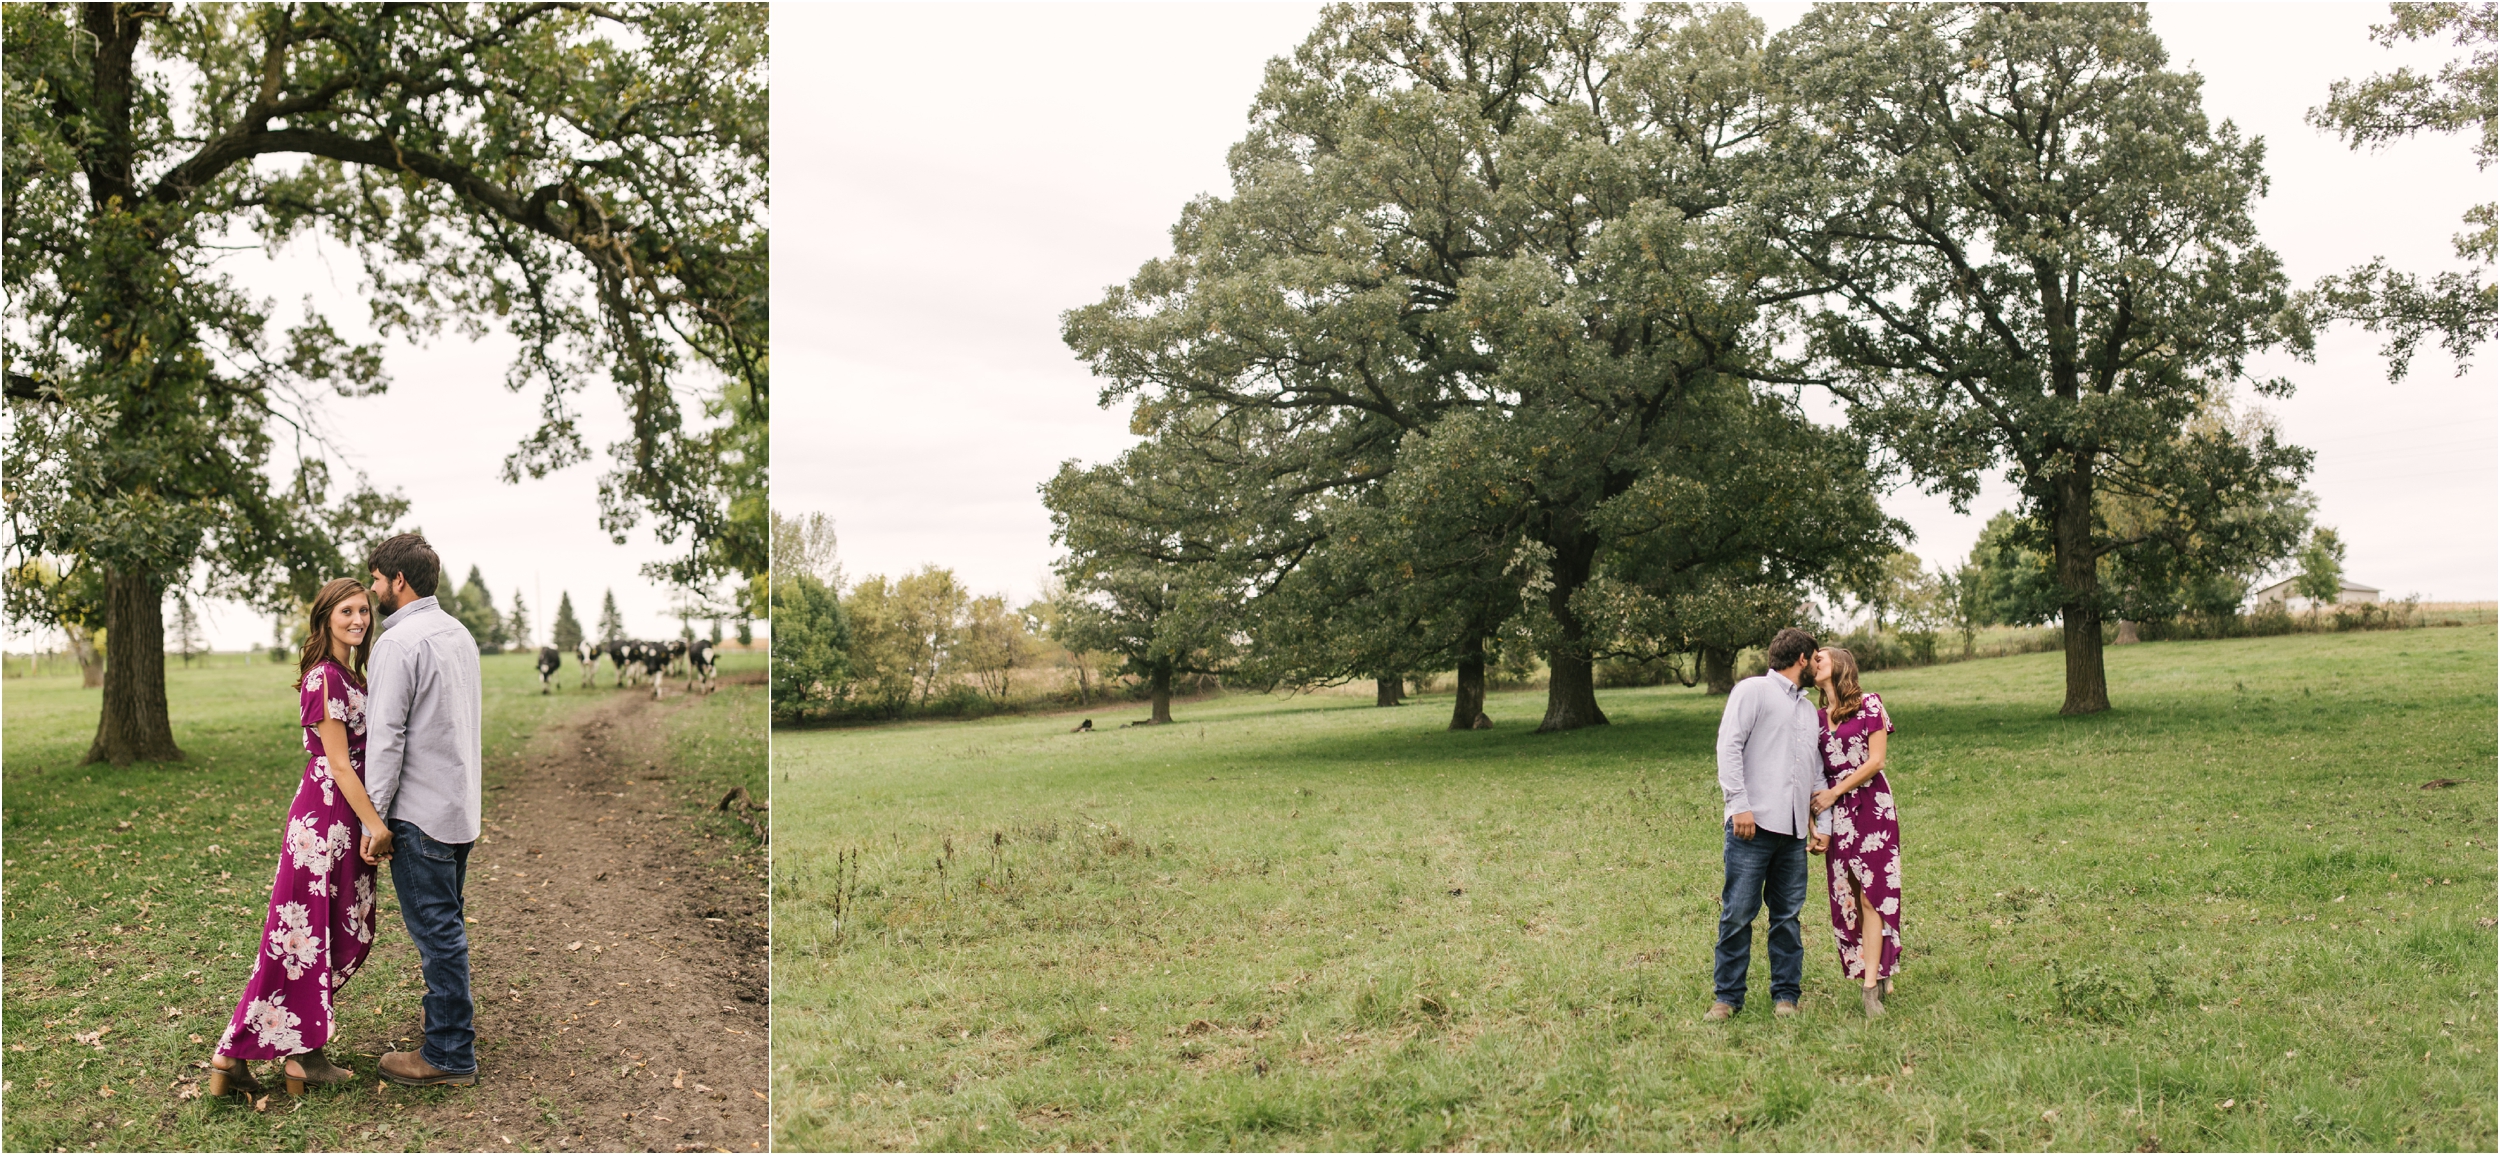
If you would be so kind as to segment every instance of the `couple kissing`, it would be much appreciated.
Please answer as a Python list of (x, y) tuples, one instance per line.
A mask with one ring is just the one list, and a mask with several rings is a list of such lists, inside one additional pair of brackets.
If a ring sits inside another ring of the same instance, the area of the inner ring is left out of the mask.
[(1861, 691), (1855, 657), (1846, 649), (1820, 647), (1811, 633), (1792, 627), (1775, 634), (1766, 652), (1767, 672), (1736, 684), (1725, 707), (1717, 741), (1719, 778), (1724, 798), (1724, 880), (1714, 967), (1715, 1000), (1705, 1019), (1729, 1019), (1744, 1007), (1755, 914), (1768, 906), (1768, 947), (1775, 1015), (1795, 1014), (1802, 987), (1804, 952), (1799, 917), (1809, 891), (1807, 856), (1825, 853), (1831, 919), (1843, 975), (1858, 980), (1866, 1016), (1882, 1016), (1901, 952), (1899, 826), (1894, 797), (1884, 771), (1892, 722), (1879, 696)]

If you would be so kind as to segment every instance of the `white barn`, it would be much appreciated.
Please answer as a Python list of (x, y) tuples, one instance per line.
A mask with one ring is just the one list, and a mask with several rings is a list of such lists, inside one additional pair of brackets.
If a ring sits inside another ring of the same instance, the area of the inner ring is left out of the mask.
[[(2273, 602), (2282, 602), (2288, 610), (2299, 612), (2318, 607), (2321, 603), (2297, 595), (2294, 590), (2298, 577), (2292, 577), (2253, 592), (2248, 599), (2252, 606)], [(2345, 579), (2334, 604), (2357, 604), (2374, 603), (2380, 600), (2381, 590)]]

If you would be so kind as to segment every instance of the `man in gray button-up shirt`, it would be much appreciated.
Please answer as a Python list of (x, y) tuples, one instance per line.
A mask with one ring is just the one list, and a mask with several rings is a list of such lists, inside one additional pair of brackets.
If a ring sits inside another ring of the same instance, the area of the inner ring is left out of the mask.
[(439, 842), (454, 844), (474, 843), (481, 830), (482, 786), (482, 695), (478, 645), (465, 626), (428, 594), (400, 605), (385, 618), (369, 659), (367, 786), (377, 811), (387, 819), (405, 819)]
[(440, 560), (421, 536), (403, 533), (377, 546), (371, 562), (375, 595), (387, 615), (369, 661), (367, 789), (388, 827), (381, 849), (392, 858), (392, 879), (406, 927), (421, 957), (424, 980), (425, 1043), (419, 1052), (386, 1052), (379, 1063), (384, 1080), (405, 1085), (475, 1084), (477, 1076), (464, 895), (466, 856), (482, 830), (482, 686), (477, 643), (462, 623), (440, 608), (433, 594), (440, 575)]
[(1725, 811), (1724, 881), (1714, 971), (1716, 1001), (1706, 1018), (1723, 1019), (1741, 1010), (1745, 998), (1755, 913), (1769, 906), (1768, 942), (1775, 1013), (1793, 1014), (1801, 991), (1804, 955), (1799, 917), (1808, 889), (1807, 850), (1812, 831), (1811, 796), (1820, 784), (1819, 721), (1802, 685), (1818, 645), (1806, 631), (1787, 627), (1774, 636), (1766, 652), (1768, 673), (1736, 684), (1725, 708), (1716, 746)]

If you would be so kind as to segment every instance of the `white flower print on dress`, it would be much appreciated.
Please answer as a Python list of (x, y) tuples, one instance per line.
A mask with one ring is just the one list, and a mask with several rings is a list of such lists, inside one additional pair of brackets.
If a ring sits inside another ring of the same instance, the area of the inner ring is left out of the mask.
[(304, 693), (320, 694), (325, 692), (327, 666), (318, 664), (304, 675), (303, 688)]
[(302, 1019), (283, 1005), (285, 996), (273, 995), (263, 999), (253, 999), (244, 1012), (244, 1025), (251, 1030), (258, 1042), (282, 1055), (298, 1054), (305, 1050), (302, 1034), (297, 1028), (301, 1025)]
[(1899, 902), (1897, 897), (1886, 897), (1878, 907), (1878, 913), (1887, 916), (1896, 915), (1899, 911)]
[(1900, 860), (1897, 855), (1887, 860), (1885, 871), (1885, 889), (1898, 894), (1902, 888), (1900, 870)]
[(1877, 830), (1866, 834), (1859, 844), (1857, 849), (1860, 854), (1870, 854), (1881, 849), (1887, 841), (1887, 836), (1883, 831)]
[(324, 944), (321, 935), (310, 925), (310, 913), (305, 903), (287, 902), (279, 905), (276, 912), (281, 925), (268, 933), (268, 954), (285, 968), (290, 979), (298, 979), (322, 962)]
[(324, 838), (317, 830), (318, 816), (306, 814), (290, 821), (287, 838), (289, 854), (295, 867), (309, 872), (313, 876), (307, 885), (308, 893), (317, 896), (328, 896), (333, 894), (330, 877), (331, 869), (342, 855), (347, 842), (343, 824), (333, 824), (331, 837)]
[(324, 807), (336, 806), (336, 780), (326, 756), (316, 755), (312, 762), (311, 775), (322, 791)]
[[(359, 873), (354, 880), (354, 892), (348, 918), (350, 932), (360, 942), (369, 943), (373, 940), (372, 917), (375, 902), (374, 875), (367, 873)], [(347, 974), (353, 974), (353, 966), (346, 970)]]
[(352, 734), (362, 734), (366, 732), (365, 704), (365, 694), (351, 683), (345, 686), (347, 709), (347, 716), (344, 720)]

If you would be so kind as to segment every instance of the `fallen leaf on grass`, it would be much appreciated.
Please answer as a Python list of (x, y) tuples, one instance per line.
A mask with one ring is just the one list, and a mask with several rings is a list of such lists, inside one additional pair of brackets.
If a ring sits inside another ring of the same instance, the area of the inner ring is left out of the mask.
[(176, 1100), (186, 1100), (198, 1097), (202, 1091), (196, 1084), (182, 1083), (175, 1091)]
[(2424, 791), (2450, 787), (2462, 784), (2464, 780), (2449, 778), (2441, 778), (2426, 782), (2419, 788)]
[(107, 1098), (112, 1097), (117, 1093), (109, 1086), (99, 1087), (98, 1096)]
[(108, 1025), (87, 1033), (73, 1034), (72, 1038), (75, 1043), (92, 1046), (100, 1050), (103, 1046), (101, 1039), (113, 1029)]
[(2236, 1099), (2225, 1099), (2216, 1104), (2217, 1110), (2229, 1110), (2236, 1105)]

